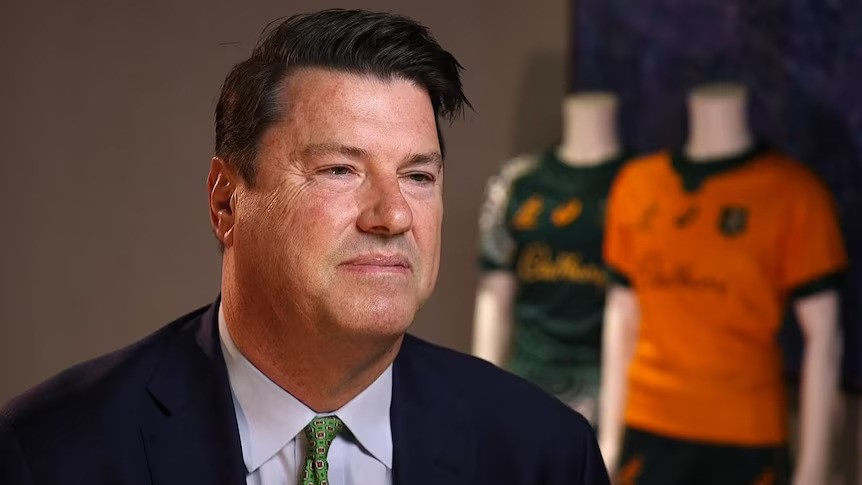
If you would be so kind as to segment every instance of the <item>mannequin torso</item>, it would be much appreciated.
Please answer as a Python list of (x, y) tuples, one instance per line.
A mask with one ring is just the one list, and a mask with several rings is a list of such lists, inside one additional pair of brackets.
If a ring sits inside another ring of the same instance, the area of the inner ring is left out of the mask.
[[(769, 332), (777, 323), (779, 298), (774, 296), (841, 269), (844, 263), (837, 228), (825, 193), (799, 165), (775, 154), (743, 173), (734, 169), (740, 165), (727, 160), (750, 151), (754, 144), (746, 119), (746, 93), (742, 86), (722, 84), (698, 87), (689, 95), (690, 130), (688, 142), (671, 164), (666, 156), (658, 155), (633, 163), (630, 177), (620, 176), (618, 195), (612, 195), (610, 231), (647, 231), (656, 235), (640, 235), (638, 245), (618, 246), (622, 239), (614, 237), (611, 264), (619, 267), (629, 255), (650, 250), (650, 238), (663, 238), (681, 244), (679, 252), (664, 254), (664, 266), (686, 267), (656, 276), (625, 268), (638, 278), (633, 287), (622, 284), (612, 286), (606, 306), (601, 398), (603, 411), (600, 427), (600, 443), (610, 469), (615, 467), (620, 451), (626, 404), (633, 406), (625, 415), (643, 428), (649, 420), (640, 413), (651, 405), (635, 405), (631, 400), (645, 396), (641, 389), (636, 396), (628, 388), (635, 373), (629, 369), (638, 339), (657, 332), (656, 322), (669, 322), (670, 314), (655, 316), (656, 300), (651, 300), (652, 315), (641, 315), (640, 298), (652, 298), (661, 291), (670, 295), (669, 284), (688, 287), (661, 308), (679, 310), (679, 321), (704, 321), (714, 317), (705, 303), (725, 301), (719, 294), (739, 290), (748, 284), (765, 294), (741, 291), (741, 302), (749, 295), (757, 305), (775, 299), (767, 313), (741, 312), (743, 319), (756, 315), (749, 328)], [(794, 306), (807, 338), (803, 391), (802, 444), (794, 483), (824, 483), (829, 429), (828, 419), (834, 396), (836, 370), (837, 298), (834, 290), (828, 289), (795, 300)], [(783, 439), (780, 405), (762, 407), (782, 401), (774, 395), (752, 402), (764, 419), (774, 421), (771, 432), (767, 427), (746, 438), (742, 422), (733, 423), (732, 412), (726, 426), (716, 425), (715, 417), (700, 419), (705, 425), (701, 431), (690, 425), (666, 431), (669, 435), (731, 444), (776, 443)], [(788, 228), (796, 227), (782, 214), (799, 212), (800, 202), (792, 197), (777, 197), (785, 187), (818, 208), (816, 216), (801, 223), (821, 240), (801, 250), (814, 259), (788, 256), (770, 240), (808, 239)], [(625, 207), (647, 207), (657, 201), (658, 211), (642, 226), (618, 224)], [(772, 284), (766, 275), (752, 278), (763, 264), (772, 264), (799, 275)], [(703, 332), (682, 337), (687, 346), (697, 346), (696, 341), (712, 342), (704, 329), (722, 330), (722, 325), (678, 326), (679, 330)], [(780, 374), (774, 358), (757, 365), (763, 379), (779, 384)], [(705, 189), (698, 183), (677, 188), (670, 167), (684, 183), (687, 174), (712, 181)], [(776, 236), (757, 239), (766, 228), (766, 220), (776, 224)], [(680, 424), (687, 410), (699, 408), (690, 404), (676, 410), (675, 426)], [(677, 356), (690, 362), (708, 362), (695, 352)], [(660, 217), (679, 216), (688, 203), (696, 209), (665, 223)], [(634, 200), (630, 194), (639, 190), (641, 194), (653, 191), (645, 200)], [(716, 297), (700, 297), (695, 304), (695, 292), (716, 292)], [(729, 271), (730, 262), (744, 264), (739, 271)], [(690, 298), (688, 308), (676, 304)], [(818, 261), (806, 268), (800, 261)], [(723, 312), (730, 308), (719, 303), (716, 308)], [(706, 170), (714, 162), (718, 170)], [(663, 337), (658, 341), (669, 342), (673, 338)], [(712, 350), (713, 343), (699, 348)], [(720, 354), (714, 361), (727, 361)], [(728, 174), (712, 180), (716, 173)], [(669, 193), (684, 188), (679, 194)]]
[[(595, 396), (584, 407), (570, 399), (571, 380), (582, 381), (574, 387), (583, 388), (585, 378), (597, 390), (602, 298), (605, 282), (600, 253), (604, 201), (608, 187), (619, 165), (620, 146), (615, 130), (616, 97), (608, 93), (583, 93), (567, 97), (563, 103), (564, 130), (561, 145), (541, 157), (525, 156), (509, 161), (489, 183), (481, 222), (483, 273), (480, 279), (474, 319), (473, 353), (498, 365), (504, 365), (557, 395), (591, 419), (596, 415)], [(572, 378), (578, 367), (587, 373)], [(573, 339), (580, 342), (575, 349), (572, 343)]]

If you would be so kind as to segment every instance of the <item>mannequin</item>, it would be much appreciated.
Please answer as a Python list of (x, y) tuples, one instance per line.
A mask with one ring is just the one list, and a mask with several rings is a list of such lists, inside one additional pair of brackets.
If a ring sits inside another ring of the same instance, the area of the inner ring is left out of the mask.
[(576, 166), (589, 166), (609, 161), (620, 154), (621, 149), (616, 128), (616, 118), (619, 101), (614, 94), (606, 92), (587, 92), (567, 96), (562, 102), (562, 140), (557, 152), (561, 161)]
[(747, 121), (747, 93), (743, 86), (727, 83), (717, 83), (702, 86), (693, 90), (689, 97), (690, 132), (685, 150), (690, 159), (697, 161), (708, 161), (722, 158), (743, 152), (753, 144)]
[[(579, 184), (583, 185), (594, 179), (596, 184), (606, 186), (597, 188), (603, 199), (613, 174), (621, 152), (615, 126), (618, 101), (614, 94), (603, 92), (587, 92), (567, 96), (562, 102), (563, 130), (561, 144), (554, 150), (556, 162), (571, 168), (559, 172), (560, 178), (571, 177), (573, 190)], [(535, 279), (525, 273), (523, 261), (528, 257), (521, 253), (520, 265), (510, 268), (484, 267), (478, 286), (475, 308), (473, 354), (499, 366), (506, 366), (510, 363), (513, 340), (517, 338), (516, 305), (524, 283)], [(542, 162), (531, 156), (523, 156), (506, 163), (499, 174), (489, 182), (481, 224), (483, 241), (488, 241), (495, 230), (509, 243), (512, 257), (518, 252), (516, 238), (507, 227), (505, 206), (511, 195), (512, 186), (520, 180), (524, 180), (550, 162)], [(596, 404), (594, 399), (590, 402), (567, 402), (590, 419), (596, 415)], [(596, 275), (598, 271), (588, 271), (590, 262), (583, 258), (570, 267), (572, 275)], [(563, 251), (583, 251), (582, 244), (600, 246), (600, 238), (592, 242), (574, 243), (569, 247), (556, 249), (556, 263), (561, 261)], [(566, 230), (589, 232), (593, 227), (572, 226)], [(596, 224), (594, 229), (600, 236), (601, 224)], [(549, 195), (537, 188), (538, 196)], [(483, 242), (481, 247), (486, 248), (492, 244)], [(596, 177), (596, 173), (608, 175)]]
[[(826, 483), (831, 428), (830, 417), (837, 391), (837, 378), (840, 355), (840, 338), (838, 328), (838, 296), (834, 288), (828, 287), (791, 301), (804, 333), (806, 342), (800, 394), (801, 404), (801, 441), (792, 483), (796, 485)], [(599, 442), (608, 467), (612, 474), (617, 472), (622, 451), (624, 430), (628, 420), (630, 369), (636, 354), (637, 341), (644, 331), (640, 324), (643, 317), (638, 293), (644, 291), (637, 282), (633, 285), (611, 283), (606, 303), (603, 344), (602, 381), (600, 399), (602, 407)], [(712, 84), (693, 89), (688, 99), (690, 126), (688, 141), (682, 150), (691, 164), (707, 166), (713, 161), (731, 158), (752, 148), (754, 142), (746, 120), (746, 91), (744, 87), (732, 84)], [(823, 271), (840, 271), (847, 262), (837, 253)], [(703, 185), (719, 183), (706, 179), (697, 190), (704, 191)], [(685, 200), (694, 205), (697, 197), (689, 194)], [(784, 409), (778, 406), (774, 413), (783, 416)], [(622, 473), (636, 473), (633, 465)], [(691, 320), (696, 321), (704, 316), (691, 314)], [(835, 234), (840, 247), (840, 237), (836, 229), (829, 234)], [(726, 239), (731, 241), (739, 235), (731, 233)], [(686, 298), (695, 290), (687, 289)], [(707, 228), (714, 230), (711, 219)], [(704, 254), (707, 259), (716, 255)], [(699, 275), (689, 276), (692, 281)]]

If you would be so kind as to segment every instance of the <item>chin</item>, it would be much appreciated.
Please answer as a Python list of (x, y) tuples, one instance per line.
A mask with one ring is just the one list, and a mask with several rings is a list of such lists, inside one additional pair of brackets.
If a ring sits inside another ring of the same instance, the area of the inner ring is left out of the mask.
[(417, 309), (415, 305), (408, 304), (401, 300), (396, 302), (391, 298), (382, 298), (362, 303), (358, 302), (343, 309), (336, 321), (342, 322), (339, 326), (347, 333), (357, 337), (391, 338), (403, 335), (412, 323), (415, 317)]

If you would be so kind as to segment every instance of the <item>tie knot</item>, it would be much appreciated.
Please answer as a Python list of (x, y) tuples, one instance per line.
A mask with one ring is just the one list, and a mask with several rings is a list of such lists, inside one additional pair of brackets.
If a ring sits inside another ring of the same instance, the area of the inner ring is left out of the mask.
[(325, 460), (330, 446), (337, 434), (343, 430), (344, 426), (341, 420), (333, 415), (314, 418), (303, 430), (308, 442), (308, 455), (316, 460)]

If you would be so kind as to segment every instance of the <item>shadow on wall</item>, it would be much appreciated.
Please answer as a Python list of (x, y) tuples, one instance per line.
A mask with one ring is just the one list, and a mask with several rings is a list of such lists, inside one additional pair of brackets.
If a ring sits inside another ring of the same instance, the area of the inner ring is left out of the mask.
[(566, 69), (565, 54), (548, 50), (536, 52), (529, 56), (526, 69), (522, 77), (513, 124), (511, 154), (515, 155), (543, 150), (552, 145), (559, 143), (561, 128), (561, 103), (565, 93), (565, 75)]

